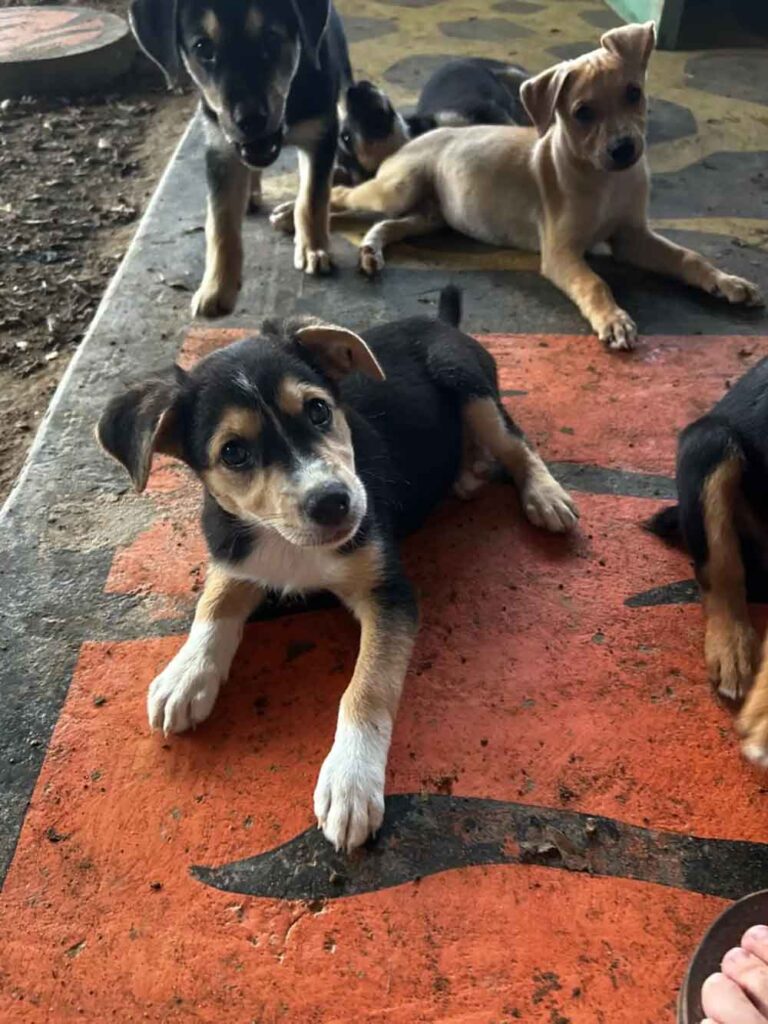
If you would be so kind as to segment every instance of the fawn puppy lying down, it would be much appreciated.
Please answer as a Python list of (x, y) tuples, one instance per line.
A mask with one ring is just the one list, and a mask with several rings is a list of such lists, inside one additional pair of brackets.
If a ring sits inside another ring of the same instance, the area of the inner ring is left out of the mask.
[(655, 42), (653, 22), (614, 29), (601, 36), (601, 47), (577, 59), (561, 63), (522, 83), (521, 99), (535, 127), (481, 126), (436, 129), (408, 143), (381, 165), (375, 178), (354, 187), (336, 186), (332, 192), (332, 209), (384, 215), (365, 236), (360, 253), (361, 270), (372, 275), (383, 267), (383, 250), (389, 243), (447, 225), (483, 242), (541, 252), (541, 272), (574, 301), (601, 340), (611, 349), (630, 349), (637, 340), (637, 328), (628, 314), (619, 307), (608, 285), (587, 264), (584, 254), (599, 243), (607, 242), (617, 259), (676, 278), (732, 303), (762, 304), (757, 288), (746, 280), (720, 271), (697, 253), (671, 243), (653, 231), (648, 224), (649, 170), (645, 155), (646, 106), (645, 87), (646, 68)]
[(261, 334), (212, 353), (188, 373), (174, 366), (163, 377), (144, 380), (111, 400), (97, 430), (104, 448), (126, 467), (139, 491), (146, 485), (154, 451), (170, 454), (189, 464), (204, 484), (202, 523), (211, 563), (188, 638), (176, 656), (151, 685), (148, 696), (149, 724), (168, 733), (183, 731), (209, 717), (239, 644), (245, 621), (267, 594), (332, 590), (360, 621), (361, 639), (354, 675), (341, 701), (334, 743), (321, 769), (314, 797), (315, 813), (326, 836), (338, 848), (355, 848), (379, 828), (383, 818), (385, 771), (395, 716), (417, 629), (417, 602), (398, 555), (397, 537), (418, 526), (453, 485), (466, 495), (482, 483), (480, 476), (498, 466), (516, 483), (525, 513), (533, 523), (555, 532), (571, 529), (577, 518), (572, 502), (504, 410), (500, 400), (495, 361), (479, 343), (459, 330), (459, 294), (454, 288), (441, 294), (439, 319), (415, 318), (367, 330), (365, 340), (348, 330), (306, 318), (265, 322)]

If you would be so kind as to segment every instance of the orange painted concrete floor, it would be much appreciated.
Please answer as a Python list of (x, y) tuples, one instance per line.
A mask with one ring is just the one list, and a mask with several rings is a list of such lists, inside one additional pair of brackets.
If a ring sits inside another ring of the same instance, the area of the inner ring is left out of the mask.
[[(390, 813), (378, 843), (348, 859), (333, 855), (313, 826), (311, 794), (356, 652), (356, 628), (344, 610), (324, 607), (250, 624), (230, 678), (209, 721), (193, 733), (166, 739), (148, 732), (145, 689), (183, 641), (180, 634), (84, 644), (37, 782), (5, 885), (0, 922), (0, 1021), (142, 1021), (441, 1024), (650, 1024), (672, 1019), (677, 987), (692, 948), (712, 917), (765, 867), (765, 840), (768, 778), (741, 761), (729, 711), (717, 705), (704, 678), (701, 617), (685, 556), (665, 548), (639, 526), (670, 492), (676, 431), (720, 396), (723, 380), (744, 372), (768, 340), (720, 337), (651, 338), (627, 361), (600, 351), (593, 339), (573, 336), (493, 336), (484, 339), (499, 361), (506, 400), (517, 419), (578, 493), (582, 530), (570, 540), (543, 535), (523, 521), (513, 489), (493, 486), (469, 504), (451, 500), (405, 546), (406, 561), (421, 594), (423, 624), (396, 727), (387, 785)], [(172, 461), (156, 465), (144, 506), (144, 527), (113, 556), (106, 591), (150, 597), (159, 624), (190, 613), (204, 573), (204, 552), (196, 523), (197, 487)], [(232, 337), (232, 331), (192, 331), (181, 355), (187, 362)]]

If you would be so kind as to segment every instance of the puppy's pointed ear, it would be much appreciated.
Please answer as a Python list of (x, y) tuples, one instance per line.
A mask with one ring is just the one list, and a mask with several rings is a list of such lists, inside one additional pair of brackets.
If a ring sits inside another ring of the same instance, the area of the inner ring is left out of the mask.
[(319, 49), (328, 24), (330, 13), (330, 0), (291, 0), (292, 5), (298, 22), (300, 36), (303, 48), (307, 56), (316, 68), (320, 66)]
[(182, 449), (178, 399), (187, 374), (175, 365), (166, 375), (139, 383), (112, 399), (99, 420), (96, 430), (98, 441), (106, 451), (126, 468), (138, 492), (142, 492), (146, 486), (155, 452), (181, 457)]
[(540, 136), (544, 135), (554, 121), (558, 101), (571, 69), (567, 63), (561, 63), (524, 82), (520, 90), (520, 97), (524, 107)]
[(354, 371), (360, 372), (373, 379), (383, 381), (386, 375), (372, 352), (363, 339), (353, 332), (345, 328), (327, 324), (318, 324), (301, 327), (295, 334), (296, 341), (310, 353), (321, 367), (331, 378), (339, 379)]
[(630, 24), (613, 29), (603, 35), (600, 40), (600, 45), (611, 53), (628, 63), (638, 65), (644, 72), (647, 66), (656, 41), (656, 34), (654, 22), (650, 21), (643, 24)]
[(162, 69), (165, 74), (169, 88), (178, 84), (181, 77), (182, 66), (179, 52), (178, 33), (178, 0), (133, 0), (129, 12), (129, 21), (135, 37), (143, 52)]

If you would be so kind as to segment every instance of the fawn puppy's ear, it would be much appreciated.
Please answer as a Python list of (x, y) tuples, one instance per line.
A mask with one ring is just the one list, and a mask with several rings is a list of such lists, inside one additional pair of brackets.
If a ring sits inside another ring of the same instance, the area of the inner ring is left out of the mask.
[(524, 82), (520, 90), (520, 98), (524, 107), (540, 136), (544, 135), (554, 121), (559, 98), (571, 69), (569, 63), (561, 63)]
[(178, 399), (187, 374), (175, 365), (168, 373), (160, 377), (150, 378), (129, 388), (109, 402), (97, 425), (96, 431), (99, 442), (106, 451), (126, 468), (138, 493), (146, 487), (155, 451), (181, 458), (182, 447), (181, 442)]
[(643, 24), (630, 24), (613, 29), (603, 35), (600, 40), (600, 45), (605, 49), (627, 63), (636, 65), (644, 72), (647, 66), (656, 41), (656, 34), (654, 22), (650, 21)]

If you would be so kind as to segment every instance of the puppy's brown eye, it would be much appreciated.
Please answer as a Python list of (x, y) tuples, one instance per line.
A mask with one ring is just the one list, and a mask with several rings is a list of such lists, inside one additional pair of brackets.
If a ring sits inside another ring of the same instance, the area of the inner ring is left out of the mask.
[(351, 132), (347, 130), (343, 130), (340, 134), (341, 141), (345, 146), (349, 147), (352, 143), (352, 139)]
[(593, 122), (596, 118), (596, 114), (593, 107), (587, 104), (580, 104), (574, 109), (573, 114), (574, 118), (579, 122), (583, 124), (588, 124)]
[(328, 425), (331, 419), (331, 408), (325, 400), (318, 398), (311, 398), (305, 404), (305, 411), (311, 423), (316, 426), (320, 427)]
[(247, 468), (251, 463), (251, 454), (246, 445), (241, 442), (232, 440), (226, 443), (221, 450), (220, 457), (223, 464), (229, 468), (234, 469), (240, 469)]
[(193, 48), (193, 52), (198, 61), (204, 64), (208, 64), (215, 61), (215, 48), (213, 43), (208, 37), (201, 37), (195, 41)]
[(626, 87), (626, 100), (632, 105), (639, 103), (643, 96), (642, 90), (638, 85), (631, 84)]

